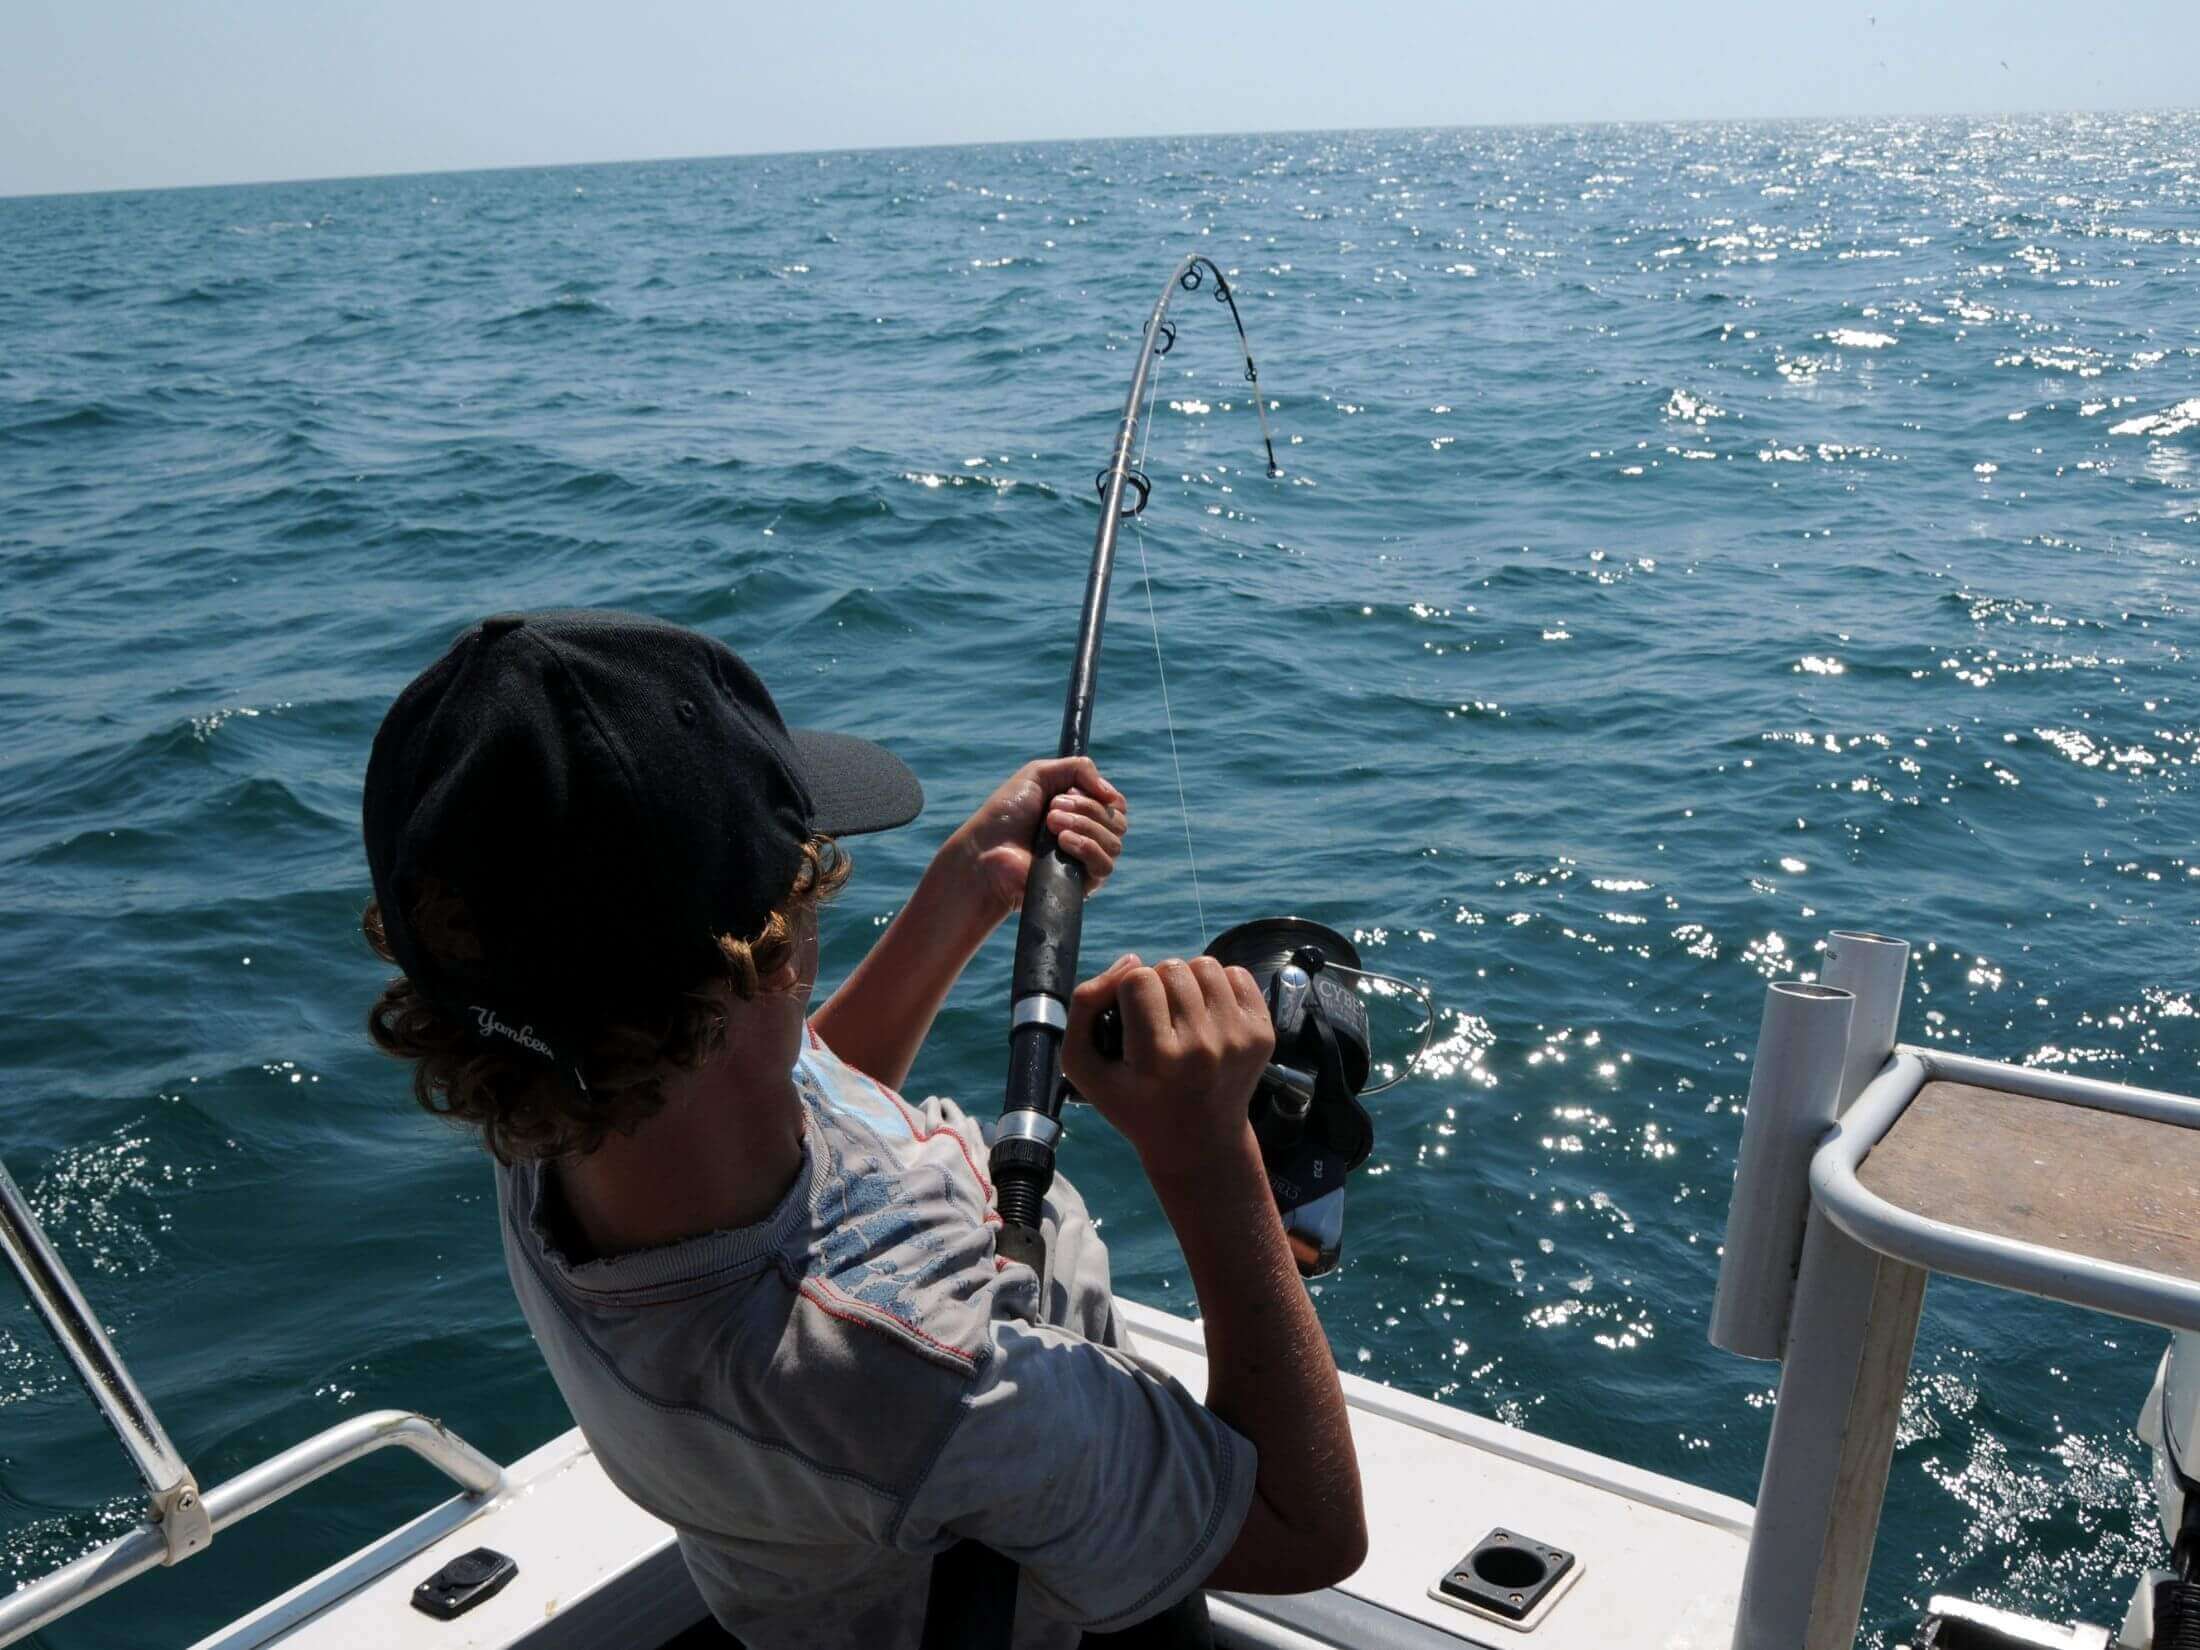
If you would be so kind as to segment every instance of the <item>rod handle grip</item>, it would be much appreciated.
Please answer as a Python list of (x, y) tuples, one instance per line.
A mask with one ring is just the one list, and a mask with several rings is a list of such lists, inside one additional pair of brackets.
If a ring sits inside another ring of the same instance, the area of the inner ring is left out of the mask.
[(1020, 915), (1012, 992), (1017, 1001), (1036, 994), (1050, 997), (1066, 1006), (1074, 990), (1087, 878), (1082, 864), (1062, 853), (1051, 833), (1043, 832), (1035, 848)]

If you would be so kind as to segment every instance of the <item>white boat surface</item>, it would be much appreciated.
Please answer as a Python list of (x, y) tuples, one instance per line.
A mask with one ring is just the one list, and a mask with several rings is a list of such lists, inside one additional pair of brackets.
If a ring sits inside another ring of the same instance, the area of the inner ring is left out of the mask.
[[(1451, 1650), (1463, 1643), (1532, 1642), (1543, 1650), (1607, 1650), (1616, 1643), (1684, 1650), (1722, 1650), (1730, 1638), (1752, 1519), (1748, 1504), (1349, 1374), (1344, 1374), (1371, 1533), (1369, 1562), (1340, 1587), (1304, 1597), (1214, 1599), (1218, 1643), (1286, 1650), (1341, 1644)], [(576, 1428), (509, 1466), (505, 1490), (483, 1502), (460, 1496), (200, 1642), (195, 1650), (519, 1650), (663, 1646), (704, 1620), (704, 1609), (679, 1560), (672, 1533), (613, 1489)], [(1429, 1595), (1436, 1582), (1494, 1527), (1526, 1533), (1577, 1555), (1575, 1575), (1545, 1617), (1525, 1632)], [(514, 1558), (519, 1572), (499, 1594), (455, 1621), (438, 1621), (411, 1607), (413, 1586), (452, 1559), (483, 1545)], [(1200, 1325), (1126, 1300), (1124, 1310), (1139, 1350), (1199, 1393), (1206, 1385)]]

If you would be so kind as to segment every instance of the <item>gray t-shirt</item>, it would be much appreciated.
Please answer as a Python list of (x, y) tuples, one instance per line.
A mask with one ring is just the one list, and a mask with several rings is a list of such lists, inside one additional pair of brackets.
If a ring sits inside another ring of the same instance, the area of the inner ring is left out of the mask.
[(985, 1140), (977, 1124), (944, 1099), (913, 1105), (836, 1058), (813, 1034), (793, 1073), (805, 1115), (804, 1164), (788, 1194), (760, 1224), (576, 1265), (559, 1251), (541, 1165), (503, 1166), (498, 1174), (506, 1259), (518, 1299), (562, 1394), (612, 1483), (675, 1530), (691, 1573), (719, 1622), (755, 1650), (907, 1650), (918, 1642), (931, 1556), (961, 1537), (976, 1537), (1022, 1565), (1018, 1650), (1075, 1645), (1080, 1629), (1120, 1630), (1193, 1592), (1233, 1543), (1255, 1487), (1255, 1449), (1130, 1346), (1109, 1292), (1106, 1252), (1079, 1197), (1058, 1179), (1048, 1204), (1048, 1278), (996, 1256)]

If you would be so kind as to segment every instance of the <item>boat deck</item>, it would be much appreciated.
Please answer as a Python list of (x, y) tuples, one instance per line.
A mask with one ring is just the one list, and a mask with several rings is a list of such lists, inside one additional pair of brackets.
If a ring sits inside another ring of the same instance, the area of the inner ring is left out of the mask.
[[(1278, 1650), (1333, 1646), (1428, 1650), (1459, 1646), (1608, 1650), (1613, 1643), (1654, 1644), (1666, 1650), (1726, 1650), (1747, 1544), (1751, 1511), (1745, 1504), (1349, 1375), (1344, 1377), (1369, 1506), (1371, 1558), (1343, 1587), (1300, 1598), (1215, 1598), (1218, 1643)], [(649, 1650), (721, 1650), (729, 1641), (708, 1624), (667, 1529), (612, 1489), (576, 1430), (556, 1438), (509, 1468), (510, 1491), (483, 1507), (456, 1498), (212, 1636), (196, 1650), (504, 1650)], [(1578, 1554), (1577, 1570), (1528, 1623), (1515, 1627), (1431, 1596), (1431, 1589), (1494, 1527)], [(412, 1587), (456, 1556), (485, 1544), (516, 1559), (519, 1574), (501, 1593), (452, 1622), (435, 1621), (410, 1607)], [(1198, 1392), (1205, 1386), (1199, 1325), (1125, 1302), (1139, 1350)]]

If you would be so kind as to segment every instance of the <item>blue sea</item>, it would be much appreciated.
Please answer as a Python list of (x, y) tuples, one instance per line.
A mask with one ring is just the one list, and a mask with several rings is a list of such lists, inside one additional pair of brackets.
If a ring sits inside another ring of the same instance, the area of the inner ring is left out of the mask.
[[(1087, 958), (1190, 951), (1231, 921), (1295, 911), (1355, 933), (1371, 964), (1427, 983), (1440, 1016), (1429, 1061), (1376, 1103), (1381, 1136), (1319, 1309), (1344, 1368), (1739, 1496), (1753, 1497), (1776, 1371), (1711, 1350), (1704, 1332), (1764, 984), (1813, 969), (1829, 928), (1867, 925), (1915, 943), (1908, 1037), (2086, 1075), (2192, 1089), (2200, 1068), (2200, 115), (1281, 134), (781, 156), (0, 201), (0, 1147), (205, 1485), (363, 1408), (420, 1407), (507, 1459), (568, 1424), (503, 1281), (483, 1160), (423, 1114), (361, 1031), (382, 972), (361, 941), (360, 773), (386, 703), (469, 620), (499, 608), (612, 604), (710, 630), (756, 661), (793, 721), (873, 733), (908, 757), (931, 795), (916, 826), (867, 842), (827, 934), (827, 976), (852, 964), (945, 834), (1007, 770), (1053, 743), (1105, 463), (1144, 313), (1180, 253), (1210, 254), (1236, 283), (1287, 474), (1269, 479), (1226, 311), (1184, 293), (1151, 424), (1152, 507), (1122, 543), (1095, 751), (1135, 804), (1129, 856), (1087, 923)], [(1945, 1281), (1930, 1293), (1868, 1606), (1875, 1643), (1904, 1630), (1934, 1590), (2107, 1621), (2159, 1543), (2132, 1428), (2162, 1333)], [(442, 1496), (425, 1469), (391, 1457), (342, 1474), (50, 1631), (55, 1647), (184, 1643)], [(122, 1458), (23, 1308), (0, 1313), (0, 1516), (8, 1574), (27, 1579), (125, 1527), (137, 1505)], [(1189, 1311), (1189, 1281), (1130, 1152), (1088, 1116), (1063, 1157), (1104, 1218), (1124, 1293)], [(1009, 943), (1002, 937), (962, 982), (911, 1084), (990, 1111), (1002, 1081)], [(1387, 1059), (1409, 1052), (1415, 1017), (1402, 999), (1376, 1005)]]

